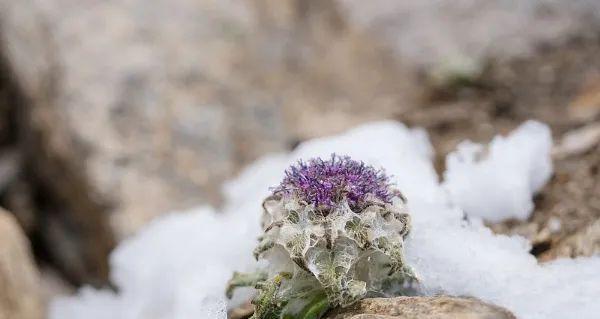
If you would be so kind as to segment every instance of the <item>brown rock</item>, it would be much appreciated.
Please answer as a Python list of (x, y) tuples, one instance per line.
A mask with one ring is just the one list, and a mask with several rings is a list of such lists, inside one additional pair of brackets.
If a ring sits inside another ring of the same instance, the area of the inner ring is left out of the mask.
[(43, 308), (41, 299), (40, 288), (39, 275), (32, 258), (28, 241), (22, 232), (14, 217), (4, 210), (0, 209), (0, 319), (41, 319), (43, 316)]
[(596, 220), (596, 221), (573, 234), (561, 240), (553, 247), (538, 258), (542, 261), (547, 261), (562, 257), (569, 258), (573, 258), (581, 256), (591, 256), (600, 253), (600, 219)]
[(568, 105), (568, 115), (574, 120), (585, 122), (598, 117), (600, 114), (600, 75), (595, 74), (595, 76), (585, 82), (576, 98)]
[(232, 310), (228, 313), (228, 319), (246, 319), (251, 317), (254, 312), (254, 305), (253, 305), (249, 302), (248, 302)]
[(575, 129), (564, 134), (560, 142), (553, 150), (553, 156), (558, 159), (573, 156), (580, 155), (591, 150), (599, 144), (600, 144), (600, 122), (593, 122), (580, 128)]
[(327, 319), (434, 319), (453, 318), (476, 319), (513, 319), (516, 317), (508, 311), (500, 307), (485, 303), (473, 298), (467, 298), (444, 296), (437, 296), (435, 297), (411, 297), (379, 298), (365, 299), (347, 308), (333, 311), (326, 316)]

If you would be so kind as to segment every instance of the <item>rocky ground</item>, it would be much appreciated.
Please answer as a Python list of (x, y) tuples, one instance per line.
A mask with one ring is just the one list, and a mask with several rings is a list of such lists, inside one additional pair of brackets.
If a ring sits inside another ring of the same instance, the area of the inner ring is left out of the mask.
[[(372, 298), (364, 299), (353, 305), (347, 308), (329, 311), (324, 317), (328, 319), (433, 319), (449, 319), (453, 318), (460, 319), (515, 319), (514, 315), (503, 308), (485, 303), (473, 298), (466, 298), (442, 296), (434, 297), (408, 297), (386, 298)], [(242, 319), (247, 318), (253, 313), (253, 306), (249, 304), (231, 312), (229, 318), (232, 319)]]
[[(544, 261), (558, 257), (588, 255), (600, 252), (600, 7), (590, 2), (526, 1), (519, 7), (507, 7), (503, 1), (458, 1), (450, 8), (435, 1), (413, 2), (378, 1), (373, 4), (360, 1), (195, 1), (189, 0), (157, 1), (150, 7), (144, 0), (92, 2), (84, 6), (79, 0), (0, 0), (0, 205), (10, 211), (30, 241), (43, 286), (56, 293), (84, 283), (107, 285), (107, 255), (115, 244), (161, 213), (206, 202), (218, 204), (220, 183), (263, 154), (293, 148), (299, 141), (338, 132), (365, 121), (388, 118), (427, 128), (436, 149), (441, 172), (444, 156), (465, 138), (484, 142), (495, 134), (509, 131), (526, 119), (535, 118), (550, 124), (555, 138), (555, 174), (550, 184), (538, 195), (534, 216), (524, 222), (511, 221), (491, 226), (496, 232), (522, 235), (533, 241), (532, 253)], [(0, 294), (0, 303), (24, 295), (19, 288)], [(18, 239), (13, 249), (28, 251), (28, 246), (16, 231), (5, 233)], [(37, 284), (37, 269), (24, 281)], [(14, 306), (14, 318), (28, 306)], [(11, 277), (1, 267), (0, 280)], [(26, 257), (22, 265), (33, 265)]]
[[(555, 142), (554, 159), (555, 173), (549, 185), (538, 195), (534, 215), (526, 222), (511, 221), (491, 226), (496, 232), (521, 235), (531, 240), (533, 245), (532, 253), (546, 260), (560, 256), (590, 255), (598, 252), (598, 235), (591, 235), (594, 224), (600, 217), (600, 179), (597, 171), (600, 160), (600, 78), (598, 73), (600, 62), (596, 53), (600, 47), (600, 37), (591, 35), (585, 38), (572, 38), (562, 44), (550, 47), (541, 47), (533, 58), (517, 59), (504, 63), (492, 63), (480, 78), (455, 90), (432, 90), (426, 98), (427, 102), (420, 110), (400, 119), (427, 128), (438, 153), (438, 166), (442, 172), (444, 155), (466, 138), (481, 142), (489, 140), (496, 132), (506, 132), (525, 120), (531, 118), (539, 119), (551, 126)], [(587, 239), (578, 241), (579, 236)]]
[(365, 299), (350, 307), (332, 312), (327, 315), (327, 318), (334, 319), (388, 319), (401, 318), (406, 319), (429, 318), (448, 318), (497, 319), (512, 319), (516, 318), (513, 314), (499, 307), (484, 303), (475, 299), (441, 296), (439, 297), (413, 297), (379, 298)]

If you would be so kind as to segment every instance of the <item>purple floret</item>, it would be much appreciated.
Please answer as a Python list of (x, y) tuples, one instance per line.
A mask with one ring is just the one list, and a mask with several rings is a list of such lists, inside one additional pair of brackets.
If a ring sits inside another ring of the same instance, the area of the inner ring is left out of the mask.
[(366, 200), (370, 195), (386, 203), (390, 203), (394, 195), (389, 178), (383, 170), (378, 170), (360, 161), (356, 161), (347, 156), (338, 156), (333, 154), (328, 161), (317, 157), (306, 162), (300, 161), (286, 170), (284, 179), (279, 186), (274, 189), (274, 194), (280, 194), (297, 197), (309, 204), (314, 204), (316, 208), (328, 210), (335, 207), (345, 199), (353, 210), (364, 206)]

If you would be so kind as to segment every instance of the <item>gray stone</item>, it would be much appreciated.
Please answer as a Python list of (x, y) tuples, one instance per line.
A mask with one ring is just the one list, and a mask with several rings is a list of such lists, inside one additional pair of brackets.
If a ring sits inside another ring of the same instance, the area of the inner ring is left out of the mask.
[(288, 143), (282, 131), (281, 113), (270, 101), (246, 89), (235, 68), (246, 56), (243, 48), (249, 27), (249, 8), (237, 1), (156, 1), (149, 5), (147, 1), (109, 1), (81, 3), (77, 0), (40, 0), (4, 1), (0, 3), (0, 52), (5, 56), (25, 99), (20, 140), (28, 167), (48, 202), (44, 208), (40, 232), (53, 259), (74, 282), (89, 281), (101, 282), (108, 277), (106, 257), (116, 241), (127, 236), (159, 214), (208, 202), (218, 203), (219, 183), (234, 172), (241, 162), (254, 159), (264, 152), (282, 150)]
[(582, 35), (593, 30), (600, 20), (600, 4), (594, 1), (580, 0), (566, 2), (558, 0), (543, 1), (527, 0), (516, 2), (501, 0), (457, 0), (450, 2), (432, 0), (400, 1), (388, 0), (380, 1), (338, 0), (342, 10), (346, 13), (349, 22), (353, 27), (361, 29), (388, 44), (393, 51), (412, 65), (432, 68), (436, 71), (450, 71), (469, 72), (487, 59), (499, 59), (504, 60), (533, 54), (540, 44), (555, 43), (564, 41), (574, 34)]
[(364, 121), (389, 117), (412, 88), (407, 90), (401, 69), (367, 36), (355, 33), (344, 25), (342, 16), (334, 2), (302, 1), (233, 1), (159, 0), (149, 4), (145, 0), (91, 2), (83, 4), (78, 0), (0, 0), (0, 52), (4, 55), (24, 98), (20, 142), (24, 160), (46, 201), (40, 211), (39, 231), (53, 261), (75, 282), (89, 281), (100, 283), (107, 279), (107, 256), (115, 242), (129, 235), (160, 214), (208, 202), (219, 203), (220, 183), (245, 164), (268, 152), (283, 150), (299, 140), (335, 133)]

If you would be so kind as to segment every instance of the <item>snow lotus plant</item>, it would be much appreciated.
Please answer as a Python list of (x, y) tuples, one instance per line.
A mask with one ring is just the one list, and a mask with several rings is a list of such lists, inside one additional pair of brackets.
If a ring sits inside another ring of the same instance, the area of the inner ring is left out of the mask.
[(313, 159), (307, 162), (301, 161), (289, 168), (282, 182), (263, 203), (262, 227), (264, 231), (254, 252), (256, 258), (266, 260), (268, 265), (264, 271), (255, 273), (235, 273), (229, 284), (227, 293), (230, 297), (236, 287), (255, 286), (259, 293), (253, 301), (255, 308), (253, 319), (307, 318), (319, 318), (330, 308), (347, 306), (367, 296), (387, 296), (400, 294), (416, 279), (410, 267), (406, 265), (403, 254), (403, 243), (410, 230), (410, 218), (406, 209), (406, 200), (398, 190), (394, 188), (385, 172), (349, 158), (332, 155), (329, 160)]

